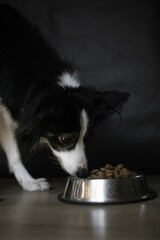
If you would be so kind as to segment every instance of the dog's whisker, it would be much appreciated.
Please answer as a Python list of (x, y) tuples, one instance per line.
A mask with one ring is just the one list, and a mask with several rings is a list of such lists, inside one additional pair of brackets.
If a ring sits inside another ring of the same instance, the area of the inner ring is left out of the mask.
[(49, 156), (51, 157), (47, 157), (52, 160), (52, 164), (56, 165), (61, 167), (61, 165), (59, 161), (54, 157), (53, 157)]
[(60, 165), (60, 163), (56, 161), (52, 161), (53, 164)]

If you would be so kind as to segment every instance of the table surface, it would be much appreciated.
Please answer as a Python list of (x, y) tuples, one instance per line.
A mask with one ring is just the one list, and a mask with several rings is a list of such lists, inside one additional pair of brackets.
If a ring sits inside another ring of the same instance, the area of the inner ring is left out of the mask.
[(53, 190), (42, 192), (31, 192), (23, 191), (14, 178), (0, 179), (0, 239), (3, 240), (35, 239), (40, 240), (44, 239), (47, 240), (53, 239), (58, 240), (73, 240), (71, 239), (96, 240), (106, 239), (113, 240), (160, 240), (160, 176), (155, 176), (147, 176), (147, 181), (150, 189), (154, 190), (158, 196), (154, 199), (142, 202), (129, 204), (117, 205), (86, 206), (82, 205), (77, 205), (62, 203), (57, 200), (57, 195), (63, 192), (66, 181), (66, 178), (62, 177), (49, 179), (49, 182), (53, 185)]

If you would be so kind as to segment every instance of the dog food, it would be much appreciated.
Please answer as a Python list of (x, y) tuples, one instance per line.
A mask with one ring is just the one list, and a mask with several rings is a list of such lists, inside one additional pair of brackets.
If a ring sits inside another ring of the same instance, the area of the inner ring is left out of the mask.
[(115, 179), (121, 178), (125, 178), (134, 176), (138, 175), (136, 173), (129, 170), (125, 167), (124, 166), (124, 165), (120, 163), (120, 164), (116, 165), (118, 166), (112, 167), (114, 166), (110, 164), (106, 164), (105, 167), (101, 167), (100, 169), (95, 169), (91, 171), (91, 175), (87, 178), (92, 179), (106, 179), (117, 178)]

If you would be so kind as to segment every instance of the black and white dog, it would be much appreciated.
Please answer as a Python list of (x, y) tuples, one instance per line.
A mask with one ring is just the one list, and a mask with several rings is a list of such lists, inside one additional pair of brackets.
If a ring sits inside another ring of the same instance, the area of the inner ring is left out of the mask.
[(10, 171), (14, 174), (19, 183), (26, 191), (49, 190), (49, 185), (45, 179), (34, 179), (28, 172), (21, 161), (20, 146), (20, 142), (27, 149), (32, 149), (38, 144), (47, 144), (61, 165), (63, 169), (71, 175), (83, 177), (87, 170), (87, 161), (85, 153), (84, 139), (91, 127), (106, 118), (111, 114), (120, 110), (122, 103), (125, 103), (129, 95), (128, 93), (119, 93), (116, 91), (107, 91), (101, 92), (91, 88), (81, 86), (72, 64), (62, 60), (53, 48), (49, 45), (36, 27), (31, 26), (23, 16), (13, 8), (2, 3), (0, 6), (0, 144), (7, 157)]

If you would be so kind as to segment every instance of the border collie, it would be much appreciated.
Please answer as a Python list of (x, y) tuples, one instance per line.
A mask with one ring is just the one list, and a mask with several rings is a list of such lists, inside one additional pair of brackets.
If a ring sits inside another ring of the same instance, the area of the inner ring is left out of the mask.
[(32, 191), (41, 190), (48, 190), (50, 186), (46, 179), (35, 179), (28, 173), (21, 160), (21, 145), (28, 151), (33, 149), (39, 144), (47, 144), (58, 161), (65, 171), (74, 176), (83, 177), (87, 171), (87, 161), (85, 153), (84, 139), (93, 126), (109, 116), (111, 114), (120, 110), (123, 103), (125, 103), (129, 95), (128, 93), (113, 91), (107, 91), (101, 92), (89, 87), (85, 87), (81, 86), (76, 72), (72, 63), (62, 60), (54, 49), (50, 45), (42, 35), (38, 28), (32, 25), (18, 12), (13, 8), (5, 4), (0, 4), (0, 142), (2, 149), (6, 155), (10, 172), (13, 173), (17, 180), (24, 190)]

